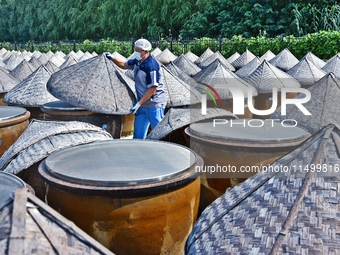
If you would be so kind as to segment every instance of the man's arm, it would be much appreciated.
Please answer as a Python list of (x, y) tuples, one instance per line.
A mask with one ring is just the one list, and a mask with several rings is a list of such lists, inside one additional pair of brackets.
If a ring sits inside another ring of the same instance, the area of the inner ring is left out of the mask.
[(119, 67), (123, 69), (127, 69), (127, 67), (125, 65), (125, 61), (120, 59), (115, 58), (114, 57), (112, 61)]
[(139, 101), (140, 105), (144, 105), (142, 104), (145, 103), (149, 98), (153, 96), (156, 91), (157, 87), (158, 86), (154, 86), (150, 87)]
[(123, 69), (128, 69), (125, 65), (125, 61), (114, 57), (114, 56), (107, 52), (106, 54), (105, 52), (105, 55), (108, 59), (112, 61), (119, 67)]

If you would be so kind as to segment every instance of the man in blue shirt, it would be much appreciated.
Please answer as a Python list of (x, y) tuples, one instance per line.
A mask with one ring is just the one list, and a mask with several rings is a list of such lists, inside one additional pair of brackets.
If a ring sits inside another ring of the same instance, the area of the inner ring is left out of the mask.
[(135, 114), (134, 131), (133, 139), (145, 139), (150, 123), (152, 130), (161, 121), (164, 116), (164, 111), (167, 100), (164, 88), (163, 79), (159, 64), (152, 56), (150, 52), (152, 48), (151, 43), (145, 39), (138, 39), (134, 45), (134, 58), (125, 62), (125, 61), (115, 58), (107, 52), (106, 57), (114, 62), (119, 67), (123, 69), (129, 69), (134, 70), (134, 76), (136, 92), (138, 101), (131, 109), (131, 113)]

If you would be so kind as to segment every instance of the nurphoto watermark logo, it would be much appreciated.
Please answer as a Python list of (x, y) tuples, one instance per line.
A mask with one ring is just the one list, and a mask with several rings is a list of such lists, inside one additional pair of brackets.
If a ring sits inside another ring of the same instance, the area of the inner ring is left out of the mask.
[[(213, 94), (208, 90), (209, 89), (215, 94), (219, 102), (220, 107), (221, 106), (223, 105), (222, 100), (220, 96), (216, 90), (211, 86), (207, 84), (203, 83), (200, 84), (202, 85), (208, 88), (208, 89), (207, 89), (205, 88), (198, 88), (207, 94), (202, 94), (201, 101), (201, 103), (202, 115), (206, 115), (207, 103), (207, 99), (206, 95), (209, 95), (210, 97), (213, 101), (216, 107), (217, 105), (216, 100)], [(203, 111), (204, 108), (204, 113)]]
[[(261, 116), (270, 115), (279, 107), (278, 102), (278, 95), (280, 94), (281, 98), (281, 115), (285, 117), (288, 104), (292, 104), (296, 106), (304, 115), (311, 115), (311, 113), (302, 105), (311, 99), (311, 94), (309, 90), (302, 88), (282, 88), (279, 94), (277, 88), (272, 88), (272, 104), (270, 109), (262, 110), (255, 109), (253, 102), (252, 89), (247, 89), (247, 106), (250, 112), (253, 114)], [(232, 95), (233, 105), (233, 114), (238, 115), (243, 115), (245, 110), (245, 96), (243, 90), (240, 88), (235, 86), (233, 87), (228, 87), (228, 88)], [(201, 88), (206, 94), (202, 94), (201, 99), (201, 114), (206, 116), (207, 112), (207, 94), (211, 97), (217, 107), (216, 100), (211, 92), (207, 89)], [(208, 88), (215, 94), (219, 101), (220, 105), (222, 105), (222, 100), (220, 96), (216, 90), (210, 85), (203, 84)], [(304, 98), (287, 98), (287, 93), (298, 93), (306, 95)]]

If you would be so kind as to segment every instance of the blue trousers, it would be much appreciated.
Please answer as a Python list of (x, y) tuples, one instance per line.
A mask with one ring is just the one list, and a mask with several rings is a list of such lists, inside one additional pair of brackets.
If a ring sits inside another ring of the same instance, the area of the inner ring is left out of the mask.
[(151, 128), (154, 129), (159, 122), (163, 119), (164, 115), (164, 108), (150, 108), (140, 107), (137, 111), (135, 115), (134, 126), (134, 134), (133, 138), (136, 139), (145, 139), (147, 135), (148, 129), (151, 123)]

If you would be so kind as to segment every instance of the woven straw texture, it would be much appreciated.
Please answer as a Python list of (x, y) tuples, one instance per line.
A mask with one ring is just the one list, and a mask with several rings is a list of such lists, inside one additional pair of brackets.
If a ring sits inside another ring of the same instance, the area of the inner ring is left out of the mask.
[(50, 61), (60, 68), (60, 67), (65, 61), (65, 59), (63, 57), (56, 55), (53, 54), (48, 60)]
[(16, 190), (8, 204), (0, 208), (1, 213), (0, 218), (1, 233), (0, 238), (0, 253), (6, 255), (37, 255), (48, 254), (91, 255), (95, 255), (103, 254), (108, 255), (113, 253), (111, 252), (71, 222), (65, 218), (27, 191), (26, 187)]
[(198, 66), (202, 69), (203, 69), (208, 66), (217, 59), (219, 59), (229, 70), (234, 71), (235, 71), (235, 69), (224, 57), (219, 51), (215, 52), (215, 53), (208, 57), (198, 64)]
[(166, 94), (167, 98), (167, 103), (166, 107), (170, 108), (170, 107), (190, 105), (195, 104), (201, 102), (201, 93), (199, 92), (184, 81), (179, 78), (172, 73), (163, 65), (162, 65), (160, 70), (163, 76), (164, 82), (164, 90)]
[(78, 60), (78, 56), (73, 50), (71, 51), (66, 55), (65, 55), (62, 57), (66, 60), (68, 57), (72, 56), (73, 58)]
[(337, 54), (330, 59), (327, 62), (321, 69), (327, 73), (331, 73), (331, 72), (338, 78), (340, 78), (340, 55), (338, 54)]
[(51, 61), (47, 61), (45, 64), (46, 69), (49, 70), (50, 73), (52, 74), (60, 70), (59, 69), (55, 64), (54, 65)]
[(273, 58), (269, 61), (270, 63), (281, 70), (285, 72), (292, 68), (295, 65), (300, 61), (286, 48), (280, 52)]
[(161, 122), (152, 130), (146, 138), (154, 140), (158, 140), (164, 137), (170, 133), (180, 128), (188, 125), (192, 123), (207, 119), (219, 117), (221, 118), (236, 119), (237, 117), (229, 111), (223, 109), (215, 108), (207, 108), (207, 115), (201, 115), (201, 109), (181, 108), (171, 108), (165, 115)]
[(173, 61), (178, 57), (172, 53), (167, 47), (165, 50), (164, 50), (155, 57), (158, 61), (165, 65), (169, 63), (171, 61)]
[(163, 51), (157, 47), (151, 52), (151, 54), (154, 58), (155, 57), (161, 53)]
[(6, 64), (5, 69), (7, 69), (9, 71), (13, 70), (16, 66), (20, 64), (20, 63), (23, 59), (22, 56), (18, 56), (16, 53), (12, 53), (9, 57), (2, 61)]
[(48, 62), (46, 61), (49, 61), (49, 58), (46, 53), (42, 53), (38, 58), (39, 61), (44, 64)]
[[(166, 67), (170, 72), (179, 78), (184, 81), (192, 87), (196, 87), (198, 84), (195, 79), (194, 79), (185, 71), (180, 67), (175, 64), (176, 63), (171, 61)], [(195, 65), (194, 63), (193, 65)]]
[[(221, 63), (219, 59), (216, 59), (215, 61), (195, 75), (193, 77), (198, 83), (205, 84), (212, 86), (218, 93), (221, 99), (231, 99), (233, 96), (229, 88), (235, 87), (241, 90), (247, 99), (249, 90), (253, 96), (257, 96), (257, 92), (255, 88), (244, 80), (239, 77)], [(200, 89), (205, 88), (205, 86), (200, 84), (195, 88)]]
[[(312, 134), (316, 132), (324, 126), (329, 124), (333, 124), (340, 125), (340, 117), (338, 103), (340, 95), (340, 80), (332, 73), (330, 73), (313, 85), (307, 89), (311, 92), (311, 99), (302, 105), (312, 114), (310, 115), (305, 115), (302, 111), (292, 104), (287, 106), (286, 115), (281, 115), (281, 107), (278, 107), (276, 111), (271, 115), (270, 119), (293, 119), (298, 120), (300, 126), (304, 127), (306, 129)], [(295, 98), (303, 98), (306, 96), (302, 93)]]
[(308, 52), (300, 61), (304, 59), (309, 60), (311, 62), (317, 67), (321, 69), (321, 68), (327, 63), (315, 55), (311, 52)]
[(236, 59), (240, 57), (240, 54), (237, 52), (234, 53), (230, 56), (227, 58), (227, 60), (230, 64), (231, 63), (236, 60)]
[(81, 56), (78, 60), (78, 62), (80, 62), (88, 59), (93, 57), (91, 53), (90, 55), (90, 53), (86, 51), (83, 55), (84, 56)]
[(244, 77), (248, 77), (261, 63), (262, 62), (259, 57), (256, 57), (244, 66), (235, 72), (236, 75), (242, 78)]
[(130, 112), (130, 108), (137, 102), (133, 92), (123, 79), (121, 79), (124, 74), (117, 74), (117, 69), (113, 62), (107, 59), (104, 54), (100, 55), (67, 67), (60, 70), (52, 75), (47, 84), (47, 88), (50, 93), (61, 100), (72, 105), (80, 107), (94, 112), (108, 114), (127, 114)]
[(281, 88), (299, 88), (301, 85), (296, 79), (289, 75), (285, 72), (279, 69), (266, 60), (264, 60), (248, 77), (242, 78), (247, 82), (256, 88), (257, 92), (261, 94), (262, 93), (272, 93), (272, 89), (275, 87), (279, 92)]
[(70, 55), (71, 56), (68, 56), (64, 62), (59, 66), (59, 69), (63, 69), (64, 68), (78, 63), (78, 61), (74, 56)]
[(195, 54), (189, 50), (190, 51), (187, 51), (184, 55), (187, 59), (194, 63), (199, 57)]
[(301, 86), (308, 87), (314, 84), (326, 75), (326, 72), (325, 72), (314, 64), (314, 63), (310, 61), (306, 58), (302, 58), (296, 65), (286, 72), (288, 74), (297, 80), (298, 80)]
[(241, 68), (247, 64), (251, 61), (256, 57), (252, 52), (247, 49), (246, 51), (241, 54), (238, 58), (234, 60), (231, 64), (237, 70)]
[(41, 64), (42, 66), (42, 64), (37, 58), (32, 56), (28, 62), (34, 69), (34, 71), (40, 67)]
[(275, 57), (276, 56), (271, 50), (267, 50), (260, 58), (261, 63), (263, 60), (267, 60), (268, 61)]
[(51, 74), (43, 64), (38, 69), (17, 85), (7, 93), (3, 99), (4, 102), (10, 104), (19, 106), (38, 107), (42, 106), (44, 104), (50, 102), (58, 100), (47, 91), (46, 85), (51, 76)]
[(202, 69), (199, 67), (192, 61), (187, 58), (186, 55), (182, 54), (173, 61), (173, 65), (174, 64), (178, 67), (185, 73), (190, 76), (192, 76), (199, 72)]
[(102, 140), (108, 140), (113, 138), (107, 131), (88, 123), (75, 121), (46, 121), (33, 119), (25, 130), (15, 143), (8, 148), (0, 159), (0, 169), (3, 171), (15, 174), (41, 160), (49, 155), (53, 152), (60, 149)]
[(14, 77), (20, 82), (22, 81), (30, 75), (36, 70), (31, 64), (24, 59), (14, 68), (14, 69), (10, 71), (10, 74)]
[(255, 175), (229, 190), (206, 208), (201, 215), (188, 238), (186, 245), (186, 254), (295, 254), (340, 254), (340, 220), (339, 216), (340, 208), (339, 198), (340, 192), (340, 180), (338, 172), (331, 171), (329, 167), (327, 172), (321, 173), (312, 172), (311, 167), (320, 164), (333, 165), (338, 164), (338, 171), (340, 160), (339, 140), (340, 130), (333, 125), (329, 125), (308, 139), (295, 149), (274, 162), (271, 166), (276, 167), (284, 166), (304, 169), (308, 167), (310, 171), (290, 171), (286, 173), (281, 172), (263, 172)]
[(207, 48), (195, 61), (194, 63), (197, 65), (198, 65), (202, 62), (209, 57), (215, 53), (209, 48)]
[(19, 82), (19, 81), (9, 74), (7, 70), (1, 67), (0, 68), (0, 93), (5, 93), (9, 91), (16, 86)]

